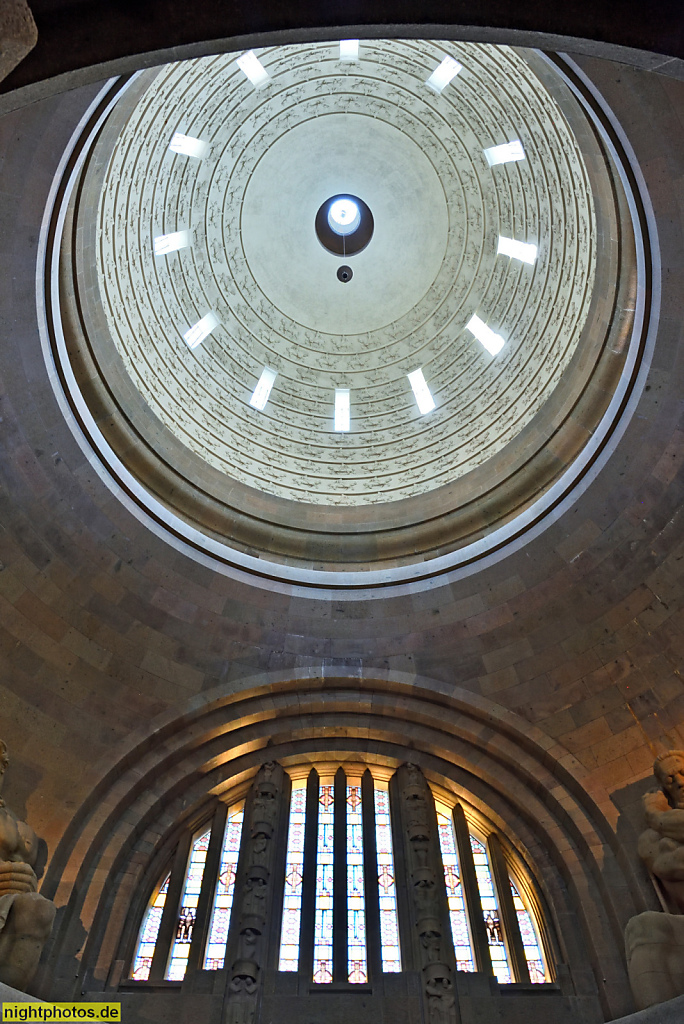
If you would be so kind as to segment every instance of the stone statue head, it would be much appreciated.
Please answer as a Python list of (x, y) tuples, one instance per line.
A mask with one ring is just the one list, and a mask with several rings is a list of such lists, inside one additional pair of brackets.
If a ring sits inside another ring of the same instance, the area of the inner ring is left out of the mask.
[(684, 809), (684, 751), (678, 750), (670, 750), (658, 756), (655, 761), (653, 768), (654, 774), (667, 798), (672, 808)]

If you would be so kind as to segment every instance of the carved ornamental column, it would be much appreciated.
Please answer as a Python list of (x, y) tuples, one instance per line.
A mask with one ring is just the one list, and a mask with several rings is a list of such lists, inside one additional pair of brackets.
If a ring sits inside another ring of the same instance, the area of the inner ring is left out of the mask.
[(421, 970), (426, 1014), (429, 1024), (457, 1024), (455, 992), (453, 982), (454, 962), (448, 915), (448, 907), (443, 875), (433, 796), (420, 768), (409, 762), (398, 769), (393, 780), (394, 802), (399, 814), (406, 870), (413, 967)]
[(284, 802), (286, 779), (283, 769), (275, 762), (267, 762), (259, 770), (247, 800), (240, 861), (240, 870), (236, 886), (231, 935), (238, 935), (230, 944), (229, 950), (234, 958), (224, 1002), (224, 1024), (252, 1024), (255, 1020), (262, 972), (265, 967), (270, 927), (274, 911), (274, 878), (277, 849), (276, 839)]

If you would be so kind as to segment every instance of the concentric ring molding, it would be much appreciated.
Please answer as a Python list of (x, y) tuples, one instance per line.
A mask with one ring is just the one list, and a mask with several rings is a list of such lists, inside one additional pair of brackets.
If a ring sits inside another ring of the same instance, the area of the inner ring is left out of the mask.
[[(587, 318), (594, 281), (596, 226), (587, 170), (575, 139), (556, 102), (520, 56), (506, 47), (457, 46), (464, 70), (439, 97), (423, 84), (445, 50), (440, 44), (364, 41), (358, 64), (340, 64), (334, 44), (273, 48), (259, 54), (272, 79), (262, 90), (254, 89), (229, 55), (165, 67), (140, 101), (116, 143), (103, 183), (98, 260), (102, 298), (111, 334), (131, 378), (154, 413), (183, 443), (223, 474), (267, 493), (318, 505), (354, 506), (405, 499), (454, 481), (499, 452), (540, 410), (571, 360)], [(335, 275), (338, 260), (322, 251), (312, 227), (317, 209), (329, 195), (345, 191), (360, 195), (371, 207), (376, 225), (373, 243), (354, 260), (354, 283), (342, 289)], [(495, 359), (464, 328), (476, 312), (504, 336), (507, 344)], [(174, 127), (210, 143), (211, 153), (201, 161), (180, 157), (167, 148)], [(438, 404), (433, 414), (420, 417), (405, 375), (420, 365)], [(496, 254), (499, 234), (538, 244), (534, 268)], [(335, 387), (349, 387), (352, 395), (352, 431), (342, 436), (333, 431), (332, 400)], [(482, 148), (520, 137), (527, 159), (491, 169)], [(191, 230), (193, 246), (161, 259), (152, 255), (152, 236), (182, 229)], [(221, 325), (190, 355), (181, 334), (211, 308)], [(264, 364), (279, 372), (265, 412), (257, 414), (247, 402)]]
[[(318, 507), (271, 496), (221, 474), (193, 453), (153, 414), (132, 381), (112, 341), (104, 315), (94, 268), (97, 233), (92, 213), (112, 150), (149, 82), (149, 72), (136, 81), (100, 131), (98, 145), (89, 149), (94, 136), (80, 138), (87, 169), (71, 199), (78, 229), (54, 240), (62, 246), (62, 288), (52, 301), (64, 316), (56, 317), (48, 357), (56, 360), (66, 381), (63, 403), (79, 421), (93, 461), (133, 512), (187, 553), (220, 570), (272, 586), (303, 584), (303, 594), (321, 588), (351, 595), (375, 587), (429, 585), (438, 574), (467, 573), (530, 528), (539, 529), (545, 510), (569, 496), (568, 477), (585, 471), (614, 425), (613, 415), (603, 416), (612, 401), (615, 411), (633, 383), (641, 334), (636, 330), (629, 345), (632, 314), (636, 282), (634, 253), (627, 204), (593, 128), (558, 77), (535, 54), (525, 54), (546, 87), (556, 96), (579, 142), (592, 185), (596, 207), (596, 286), (582, 335), (568, 369), (546, 403), (526, 427), (495, 456), (457, 481), (413, 498), (356, 508)], [(643, 290), (637, 294), (637, 326), (641, 327)], [(51, 212), (53, 226), (63, 215), (65, 205)], [(65, 280), (73, 254), (78, 272)], [(57, 251), (47, 259), (56, 270)], [(626, 365), (631, 376), (619, 376)], [(150, 232), (144, 241), (151, 251)]]

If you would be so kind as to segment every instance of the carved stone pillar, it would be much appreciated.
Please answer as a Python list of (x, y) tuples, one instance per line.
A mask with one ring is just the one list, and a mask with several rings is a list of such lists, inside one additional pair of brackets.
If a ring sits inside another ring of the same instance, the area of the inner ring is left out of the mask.
[(453, 980), (453, 952), (448, 921), (448, 908), (442, 870), (436, 815), (431, 791), (420, 769), (415, 765), (408, 763), (399, 768), (395, 776), (395, 793), (399, 806), (404, 853), (408, 880), (408, 900), (411, 925), (414, 967), (422, 971), (425, 1006), (428, 1024), (457, 1024), (456, 1004)]
[(274, 881), (278, 825), (282, 812), (286, 779), (282, 768), (276, 762), (267, 762), (259, 770), (246, 803), (246, 817), (244, 825), (239, 884), (236, 888), (232, 934), (236, 928), (238, 938), (231, 943), (234, 957), (224, 1005), (224, 1024), (254, 1024), (257, 1010), (261, 975), (266, 963), (267, 945), (274, 905)]

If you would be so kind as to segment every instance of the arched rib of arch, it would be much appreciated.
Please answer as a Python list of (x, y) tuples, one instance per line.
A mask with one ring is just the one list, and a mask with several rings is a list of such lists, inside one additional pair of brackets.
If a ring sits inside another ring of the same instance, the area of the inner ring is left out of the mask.
[(213, 802), (247, 781), (265, 759), (304, 760), (326, 753), (362, 760), (417, 761), (429, 777), (446, 779), (456, 795), (463, 795), (508, 836), (539, 882), (560, 942), (559, 960), (568, 965), (576, 985), (595, 989), (607, 1019), (629, 1010), (621, 934), (627, 919), (647, 907), (647, 896), (625, 858), (605, 812), (582, 787), (582, 769), (566, 751), (524, 720), (489, 700), (456, 689), (438, 688), (435, 681), (387, 672), (354, 676), (309, 674), (292, 679), (275, 673), (248, 680), (239, 693), (209, 693), (192, 701), (180, 716), (161, 719), (132, 739), (128, 753), (115, 764), (101, 767), (90, 797), (77, 812), (52, 859), (41, 891), (62, 907), (39, 987), (53, 998), (67, 997), (75, 975), (102, 986), (115, 976), (150, 889), (183, 828), (192, 827), (209, 814)]

